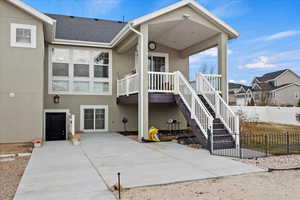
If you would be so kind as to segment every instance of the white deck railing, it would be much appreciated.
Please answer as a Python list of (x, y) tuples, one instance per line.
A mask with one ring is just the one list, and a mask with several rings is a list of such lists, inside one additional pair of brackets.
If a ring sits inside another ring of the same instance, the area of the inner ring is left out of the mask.
[(171, 73), (165, 72), (164, 73), (160, 72), (148, 72), (148, 88), (149, 92), (159, 92), (170, 93), (174, 92), (175, 86), (175, 73)]
[[(221, 92), (221, 80), (222, 76), (217, 74), (209, 74), (197, 73), (196, 76), (199, 76), (200, 74), (205, 77), (210, 84), (217, 92)], [(196, 88), (199, 87), (201, 87), (201, 85), (198, 85), (196, 80)]]
[(212, 131), (213, 125), (213, 117), (208, 111), (198, 96), (195, 91), (182, 74), (181, 72), (177, 71), (176, 74), (176, 87), (175, 92), (179, 94), (181, 98), (189, 110), (191, 114), (191, 118), (194, 119), (206, 138), (208, 138), (209, 132), (210, 131)]
[(220, 95), (210, 83), (209, 81), (204, 74), (200, 73), (197, 73), (196, 80), (197, 89), (196, 89), (198, 93), (202, 94), (206, 100), (210, 105), (213, 109), (215, 113), (217, 118), (218, 118), (222, 121), (229, 133), (233, 135), (235, 139), (237, 146), (239, 146), (238, 141), (239, 143), (239, 139), (237, 138), (239, 134), (239, 119), (238, 115), (236, 115), (230, 107), (223, 99)]
[[(189, 110), (191, 114), (191, 118), (194, 119), (206, 138), (208, 138), (209, 131), (212, 131), (213, 125), (213, 116), (209, 112), (200, 99), (195, 91), (190, 84), (182, 74), (182, 73), (178, 71), (173, 73), (161, 72), (148, 72), (148, 92), (174, 93), (179, 95)], [(117, 96), (128, 95), (135, 93), (138, 93), (139, 87), (137, 74), (127, 76), (117, 82)]]
[(124, 78), (120, 80), (117, 80), (117, 96), (121, 96), (125, 95), (127, 96), (131, 94), (138, 93), (139, 91), (139, 78), (137, 72), (136, 74), (128, 75)]

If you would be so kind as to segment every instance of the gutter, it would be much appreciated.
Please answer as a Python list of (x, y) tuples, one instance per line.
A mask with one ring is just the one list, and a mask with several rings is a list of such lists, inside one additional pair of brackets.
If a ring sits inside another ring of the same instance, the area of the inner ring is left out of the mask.
[[(131, 30), (139, 36), (141, 41), (140, 48), (140, 53), (139, 55), (141, 60), (140, 81), (140, 88), (141, 102), (140, 102), (142, 106), (141, 107), (142, 112), (143, 114), (144, 94), (143, 88), (144, 86), (144, 80), (143, 65), (144, 59), (142, 55), (144, 44), (144, 38), (143, 34), (132, 27), (132, 23), (129, 23), (129, 29)], [(143, 125), (144, 118), (142, 113), (141, 117), (140, 122), (141, 120), (141, 125), (140, 123), (142, 133), (141, 136), (142, 139), (144, 136), (143, 129), (144, 123)]]

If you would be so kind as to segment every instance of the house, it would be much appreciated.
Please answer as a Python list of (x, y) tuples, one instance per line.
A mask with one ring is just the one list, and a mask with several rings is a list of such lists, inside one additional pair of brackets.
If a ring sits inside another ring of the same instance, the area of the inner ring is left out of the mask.
[[(19, 0), (1, 0), (0, 5), (0, 22), (1, 44), (0, 67), (0, 117), (1, 121), (0, 132), (0, 143), (29, 141), (34, 138), (41, 138), (46, 141), (67, 139), (69, 132), (117, 132), (124, 131), (123, 119), (127, 118), (126, 131), (137, 131), (140, 140), (146, 139), (149, 127), (154, 126), (162, 130), (167, 129), (167, 119), (175, 119), (181, 123), (181, 129), (185, 129), (188, 122), (197, 136), (203, 142), (207, 141), (209, 132), (213, 132), (213, 123), (219, 123), (224, 133), (236, 134), (238, 130), (238, 121), (234, 114), (224, 116), (215, 102), (219, 102), (223, 110), (230, 109), (227, 105), (227, 48), (228, 40), (237, 38), (239, 34), (227, 24), (213, 15), (194, 0), (183, 0), (171, 5), (126, 23), (125, 22), (42, 13)], [(216, 46), (218, 47), (218, 75), (210, 75), (216, 79), (208, 79), (200, 74), (197, 79), (197, 90), (192, 89), (188, 82), (189, 68), (189, 56)], [(217, 82), (219, 93), (207, 91), (214, 87)], [(214, 95), (214, 101), (210, 100), (209, 95)], [(218, 122), (213, 120), (218, 117)], [(203, 98), (199, 98), (200, 93)]]
[(300, 77), (296, 73), (289, 69), (285, 69), (278, 71), (267, 73), (260, 77), (255, 77), (252, 82), (252, 86), (246, 90), (241, 91), (235, 95), (238, 100), (236, 105), (247, 105), (251, 101), (253, 101), (255, 105), (285, 105), (298, 106), (300, 99)]
[(243, 94), (247, 92), (246, 91), (251, 87), (245, 85), (231, 82), (229, 82), (229, 90), (228, 88), (229, 94), (229, 105), (240, 105), (244, 103), (240, 102), (236, 102), (240, 100), (238, 93), (239, 95), (239, 93)]

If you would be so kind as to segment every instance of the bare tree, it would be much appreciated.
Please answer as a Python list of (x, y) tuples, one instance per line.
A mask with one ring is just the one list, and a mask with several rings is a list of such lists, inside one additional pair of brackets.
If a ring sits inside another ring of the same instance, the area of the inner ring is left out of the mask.
[(260, 94), (260, 106), (265, 106), (270, 105), (272, 96), (272, 93), (268, 91), (262, 91)]
[(200, 72), (206, 74), (213, 74), (215, 70), (215, 66), (212, 64), (210, 64), (206, 62), (202, 63), (198, 70), (198, 72)]

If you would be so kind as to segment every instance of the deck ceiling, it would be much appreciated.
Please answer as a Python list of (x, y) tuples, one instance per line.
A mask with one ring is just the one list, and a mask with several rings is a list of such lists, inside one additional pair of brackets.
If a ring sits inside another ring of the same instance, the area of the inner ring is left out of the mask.
[(149, 41), (154, 41), (161, 44), (172, 48), (178, 50), (183, 50), (187, 48), (203, 41), (217, 34), (218, 32), (201, 24), (192, 21), (187, 19), (180, 20), (172, 21), (155, 24), (149, 24)]

